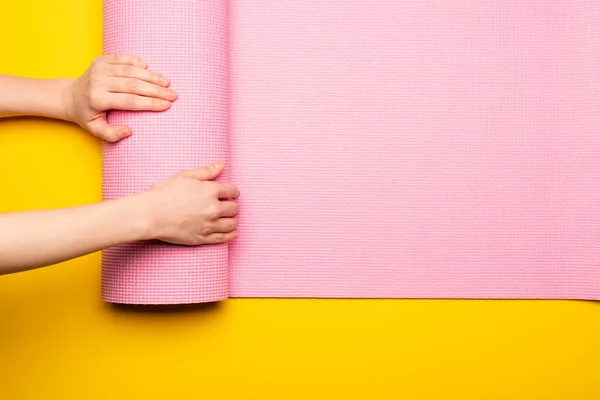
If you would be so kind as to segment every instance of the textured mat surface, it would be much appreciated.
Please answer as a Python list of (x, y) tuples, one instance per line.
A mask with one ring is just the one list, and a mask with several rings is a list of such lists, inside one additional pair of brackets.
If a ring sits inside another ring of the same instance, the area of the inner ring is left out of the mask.
[[(104, 145), (103, 150), (103, 197), (109, 199), (146, 189), (156, 181), (184, 169), (194, 168), (227, 158), (229, 145), (228, 120), (228, 10), (226, 1), (136, 1), (106, 0), (104, 4), (104, 51), (108, 53), (132, 53), (146, 58), (154, 70), (160, 71), (171, 80), (171, 87), (179, 93), (179, 98), (166, 113), (111, 112), (110, 119), (129, 125), (136, 134), (117, 145)], [(228, 245), (196, 247), (173, 246), (156, 242), (119, 246), (103, 252), (102, 290), (104, 299), (121, 303), (189, 303), (222, 300), (228, 296)]]
[(105, 1), (105, 52), (129, 52), (148, 58), (151, 67), (169, 76), (180, 97), (171, 110), (164, 113), (113, 113), (111, 118), (134, 127), (134, 137), (104, 148), (104, 192), (107, 199), (145, 188), (164, 175), (226, 157), (229, 161), (230, 177), (241, 189), (240, 238), (229, 246), (190, 248), (148, 243), (117, 247), (103, 253), (103, 296), (107, 301), (141, 303), (181, 303), (216, 300), (229, 297), (577, 298), (600, 299), (600, 20), (598, 1), (517, 2), (435, 1), (273, 2), (265, 0), (218, 1), (110, 0)]

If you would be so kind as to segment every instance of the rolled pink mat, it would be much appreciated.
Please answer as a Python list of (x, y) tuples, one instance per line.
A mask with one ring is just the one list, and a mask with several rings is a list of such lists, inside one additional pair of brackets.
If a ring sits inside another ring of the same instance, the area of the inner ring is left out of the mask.
[[(104, 5), (104, 52), (135, 54), (147, 60), (150, 68), (159, 71), (171, 80), (171, 86), (180, 96), (169, 110), (160, 113), (110, 112), (109, 119), (111, 123), (125, 124), (132, 128), (132, 136), (116, 144), (105, 143), (103, 149), (103, 199), (108, 200), (146, 189), (155, 182), (182, 170), (194, 168), (227, 159), (229, 139), (228, 124), (228, 73), (227, 60), (228, 38), (228, 2), (224, 0), (198, 1), (169, 1), (105, 0)], [(114, 247), (103, 252), (102, 270), (102, 296), (104, 300), (117, 303), (163, 304), (209, 302), (225, 299), (228, 295), (228, 245), (186, 247), (157, 243), (135, 243)]]
[(148, 59), (150, 67), (168, 76), (180, 97), (166, 113), (110, 113), (111, 121), (131, 125), (134, 135), (117, 144), (104, 146), (104, 198), (110, 199), (138, 191), (175, 172), (223, 159), (228, 160), (227, 177), (240, 188), (239, 238), (227, 246), (186, 247), (155, 243), (137, 243), (106, 250), (103, 259), (103, 298), (111, 302), (156, 304), (213, 301), (231, 297), (489, 298), (600, 299), (600, 0), (523, 1), (519, 0), (318, 0), (222, 0), (105, 0), (105, 53), (132, 53)]

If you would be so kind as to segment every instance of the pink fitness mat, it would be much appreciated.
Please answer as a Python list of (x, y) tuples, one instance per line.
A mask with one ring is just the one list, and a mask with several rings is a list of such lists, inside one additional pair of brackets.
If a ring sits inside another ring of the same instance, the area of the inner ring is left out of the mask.
[(181, 170), (227, 159), (228, 177), (241, 188), (240, 238), (231, 245), (187, 247), (156, 243), (137, 243), (108, 249), (103, 256), (103, 298), (108, 302), (161, 304), (215, 301), (231, 297), (516, 298), (600, 299), (600, 1), (476, 0), (318, 0), (104, 0), (104, 52), (131, 53), (147, 58), (151, 68), (167, 75), (181, 96), (169, 111), (162, 113), (111, 112), (111, 121), (130, 125), (135, 135), (119, 143), (104, 145), (104, 198), (108, 200), (147, 188), (155, 181)]

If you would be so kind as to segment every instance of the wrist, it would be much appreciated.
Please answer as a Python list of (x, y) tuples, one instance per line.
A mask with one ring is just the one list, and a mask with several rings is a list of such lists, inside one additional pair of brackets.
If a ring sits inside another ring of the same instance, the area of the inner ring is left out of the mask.
[(74, 115), (73, 111), (74, 109), (73, 90), (72, 88), (75, 82), (75, 79), (57, 79), (53, 81), (55, 87), (54, 92), (57, 96), (55, 105), (57, 105), (53, 118), (74, 122)]
[(61, 119), (69, 119), (73, 105), (73, 101), (71, 97), (73, 79), (42, 79), (0, 75), (0, 116), (19, 116), (26, 115), (46, 117)]
[(125, 222), (123, 232), (126, 236), (122, 239), (126, 242), (133, 242), (143, 240), (148, 240), (155, 239), (156, 237), (153, 221), (153, 216), (151, 204), (151, 198), (150, 200), (145, 192), (140, 192), (115, 200), (119, 205), (121, 212), (121, 221)]
[(29, 94), (30, 100), (26, 102), (22, 113), (26, 115), (35, 115), (54, 119), (69, 120), (73, 102), (71, 98), (71, 85), (74, 79), (59, 78), (61, 79), (35, 79), (31, 81), (33, 85)]
[(74, 79), (59, 78), (61, 79), (34, 79), (32, 90), (30, 94), (31, 99), (24, 108), (23, 114), (35, 115), (54, 119), (69, 120), (69, 112), (72, 107), (71, 92), (71, 84)]

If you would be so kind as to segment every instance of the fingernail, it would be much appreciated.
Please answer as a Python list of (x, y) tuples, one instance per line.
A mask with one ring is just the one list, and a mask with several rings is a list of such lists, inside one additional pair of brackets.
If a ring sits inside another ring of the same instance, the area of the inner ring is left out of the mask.
[(167, 96), (170, 98), (175, 99), (176, 97), (177, 99), (178, 93), (172, 90), (168, 90)]
[(166, 107), (170, 105), (170, 102), (165, 100), (161, 100), (161, 106)]
[(215, 163), (212, 166), (215, 168), (220, 168), (223, 164), (223, 162), (221, 161), (219, 161)]
[(138, 59), (137, 62), (137, 63), (140, 67), (145, 68), (147, 64), (147, 62), (146, 61), (142, 59)]
[(123, 138), (131, 135), (131, 131), (128, 129), (122, 129), (120, 132), (120, 136)]
[(166, 77), (162, 76), (161, 76), (160, 80), (161, 84), (166, 85), (170, 82), (169, 81)]

